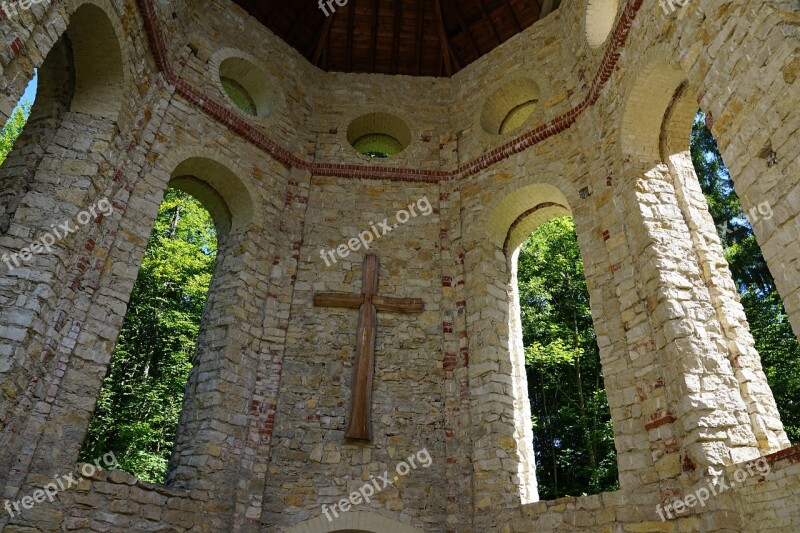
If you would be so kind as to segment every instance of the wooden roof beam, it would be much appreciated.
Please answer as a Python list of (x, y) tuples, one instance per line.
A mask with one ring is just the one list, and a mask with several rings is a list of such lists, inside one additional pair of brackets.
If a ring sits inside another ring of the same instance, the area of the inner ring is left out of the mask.
[[(282, 3), (276, 0), (276, 1), (272, 2), (271, 8), (264, 16), (264, 24), (269, 27), (272, 23), (276, 15), (279, 11), (278, 6)], [(284, 8), (287, 6), (283, 6)], [(286, 4), (286, 2), (283, 3)]]
[(352, 72), (353, 68), (353, 57), (354, 35), (355, 20), (356, 6), (355, 7), (356, 0), (349, 0), (348, 9), (348, 30), (347, 37), (346, 60), (346, 72)]
[(291, 45), (292, 42), (298, 31), (305, 26), (304, 22), (306, 13), (308, 12), (309, 8), (314, 6), (313, 2), (310, 2), (305, 4), (305, 5), (302, 9), (298, 11), (298, 15), (296, 19), (292, 21), (292, 29), (287, 35), (285, 42)]
[(377, 62), (377, 42), (378, 36), (379, 14), (379, 0), (373, 0), (372, 5), (372, 12), (373, 16), (372, 18), (371, 41), (370, 57), (371, 71), (373, 72), (377, 72), (376, 68)]
[(329, 36), (335, 12), (328, 16), (325, 20), (313, 51), (313, 56), (311, 57), (311, 61), (315, 66), (319, 66), (319, 62), (324, 51), (329, 41)]
[(453, 70), (450, 58), (448, 42), (442, 15), (440, 0), (434, 0), (435, 12), (439, 33), (439, 39), (442, 52), (442, 58), (447, 76), (450, 77), (453, 75)]
[(392, 50), (392, 68), (391, 66), (392, 73), (397, 74), (399, 66), (400, 44), (400, 35), (402, 24), (402, 4), (401, 0), (395, 0), (394, 19), (394, 30)]
[(510, 12), (516, 28), (518, 32), (522, 32), (523, 29), (515, 10), (513, 6), (509, 0), (504, 0), (508, 10)]
[(423, 32), (425, 13), (425, 0), (418, 0), (416, 39), (415, 44), (414, 69), (415, 75), (419, 76), (421, 72), (422, 55), (424, 50), (423, 41)]
[(453, 65), (455, 73), (461, 70), (461, 66), (459, 61), (456, 55), (451, 43), (448, 40), (448, 46), (450, 53), (450, 55)]
[(469, 28), (457, 3), (455, 4), (450, 0), (449, 6), (451, 7), (456, 14), (456, 17), (463, 32), (466, 36), (477, 58), (481, 57), (481, 53), (473, 36)]
[(500, 36), (490, 17), (487, 13), (483, 4), (483, 0), (477, 0), (481, 15), (484, 21), (489, 27), (494, 35), (495, 41), (498, 46), (502, 43)]

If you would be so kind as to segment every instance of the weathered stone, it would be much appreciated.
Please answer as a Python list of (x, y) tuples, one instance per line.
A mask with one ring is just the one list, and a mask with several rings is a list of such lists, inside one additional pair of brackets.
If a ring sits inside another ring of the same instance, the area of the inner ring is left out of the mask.
[[(0, 19), (0, 115), (7, 117), (35, 68), (41, 73), (35, 115), (0, 171), (0, 255), (19, 253), (53, 226), (72, 220), (106, 196), (115, 208), (12, 270), (0, 263), (0, 475), (10, 502), (31, 494), (54, 478), (73, 471), (164, 189), (191, 175), (199, 199), (221, 219), (220, 252), (166, 488), (117, 471), (100, 471), (14, 518), (0, 518), (4, 531), (269, 531), (327, 524), (321, 505), (346, 504), (347, 529), (383, 531), (409, 525), (423, 531), (723, 531), (800, 531), (800, 459), (786, 438), (711, 217), (687, 152), (690, 128), (698, 103), (705, 111), (796, 331), (800, 331), (800, 133), (796, 31), (797, 6), (770, 0), (756, 10), (744, 0), (681, 2), (565, 0), (555, 12), (448, 79), (323, 73), (228, 0), (194, 3), (183, 0), (37, 2), (25, 15)], [(516, 248), (543, 220), (572, 214), (582, 252), (618, 452), (620, 492), (538, 503), (516, 276)], [(315, 292), (359, 293), (364, 245), (358, 237), (386, 218), (391, 229), (367, 244), (381, 259), (380, 296), (424, 299), (420, 316), (379, 316), (373, 387), (373, 442), (358, 445), (345, 439), (357, 321), (353, 312), (312, 307)], [(377, 111), (398, 115), (413, 132), (404, 152), (377, 162), (353, 151), (345, 133), (354, 118)], [(269, 114), (254, 117), (241, 113), (222, 91), (219, 69), (231, 57), (263, 70), (252, 90), (274, 89)], [(516, 133), (493, 132), (517, 91), (535, 81), (538, 105)], [(659, 521), (656, 506), (673, 504), (708, 487), (714, 475), (733, 487), (678, 519)], [(365, 503), (350, 499), (425, 449), (432, 462), (411, 469)], [(745, 462), (769, 454), (768, 473)], [(396, 214), (413, 206), (418, 214), (401, 223)], [(342, 245), (347, 254), (324, 257)]]

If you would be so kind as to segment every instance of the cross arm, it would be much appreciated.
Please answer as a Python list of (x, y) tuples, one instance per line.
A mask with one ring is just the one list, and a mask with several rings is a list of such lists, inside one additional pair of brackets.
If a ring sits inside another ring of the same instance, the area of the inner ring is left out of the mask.
[(363, 295), (350, 295), (334, 293), (316, 293), (313, 298), (313, 306), (324, 307), (344, 308), (353, 309), (359, 309), (364, 300)]
[(421, 299), (413, 298), (394, 298), (374, 297), (372, 301), (378, 311), (387, 311), (403, 313), (418, 313), (424, 311), (424, 304)]

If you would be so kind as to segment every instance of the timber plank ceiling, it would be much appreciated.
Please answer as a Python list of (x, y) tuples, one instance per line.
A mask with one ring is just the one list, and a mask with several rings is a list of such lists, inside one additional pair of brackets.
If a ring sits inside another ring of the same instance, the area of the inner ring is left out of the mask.
[(317, 66), (327, 71), (396, 74), (439, 77), (452, 75), (542, 18), (558, 7), (560, 0), (347, 0), (344, 6), (323, 0), (324, 12), (317, 0), (233, 0), (242, 8)]

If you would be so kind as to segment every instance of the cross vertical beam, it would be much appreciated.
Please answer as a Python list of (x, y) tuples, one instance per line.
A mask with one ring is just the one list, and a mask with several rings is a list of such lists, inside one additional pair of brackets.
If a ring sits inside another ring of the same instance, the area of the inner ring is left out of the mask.
[(371, 418), (372, 386), (374, 371), (374, 358), (377, 328), (377, 311), (407, 313), (418, 313), (424, 311), (424, 305), (421, 299), (409, 298), (390, 298), (377, 296), (379, 279), (379, 261), (376, 255), (370, 254), (364, 257), (361, 294), (319, 293), (315, 294), (313, 300), (315, 306), (354, 309), (359, 309), (356, 348), (356, 355), (351, 390), (350, 413), (345, 438), (370, 442), (372, 438)]

